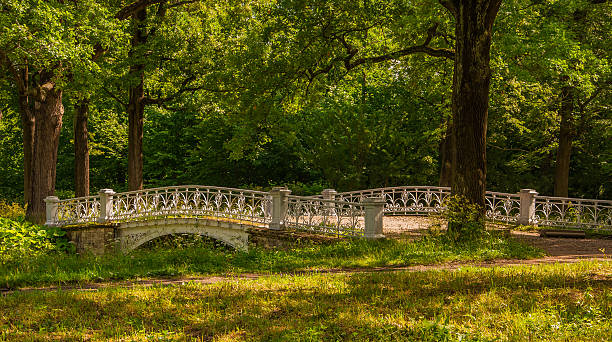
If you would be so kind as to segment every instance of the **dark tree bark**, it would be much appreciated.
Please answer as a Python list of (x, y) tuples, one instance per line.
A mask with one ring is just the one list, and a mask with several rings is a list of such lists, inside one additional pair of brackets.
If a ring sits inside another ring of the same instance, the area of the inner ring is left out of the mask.
[(452, 158), (453, 152), (452, 129), (452, 121), (448, 120), (445, 134), (441, 140), (439, 147), (440, 159), (440, 171), (439, 186), (447, 187), (451, 187), (452, 177)]
[[(129, 120), (128, 149), (128, 190), (138, 190), (143, 188), (143, 121), (145, 104), (144, 85), (144, 64), (136, 64), (131, 66), (129, 72), (132, 79), (137, 81), (135, 85), (130, 86), (129, 91), (129, 97), (127, 109)], [(146, 43), (147, 37), (145, 30), (144, 23), (147, 17), (146, 8), (141, 10), (133, 17), (134, 23), (134, 32), (132, 38), (132, 52), (139, 46)]]
[(29, 102), (29, 98), (26, 92), (19, 91), (19, 105), (22, 125), (23, 135), (24, 173), (24, 200), (26, 204), (30, 205), (30, 201), (32, 190), (32, 184), (31, 180), (32, 172), (32, 162), (34, 150), (35, 124), (35, 117)]
[(559, 145), (556, 158), (554, 185), (554, 195), (561, 197), (568, 197), (569, 174), (571, 149), (574, 136), (574, 124), (573, 120), (574, 104), (574, 88), (570, 86), (562, 87), (561, 96), (561, 102), (560, 113), (561, 119), (559, 137)]
[(43, 223), (45, 219), (45, 206), (44, 199), (48, 196), (54, 195), (55, 189), (57, 154), (60, 134), (64, 109), (62, 102), (62, 90), (56, 88), (54, 83), (50, 81), (51, 77), (47, 75), (46, 82), (34, 89), (34, 105), (35, 125), (34, 144), (32, 164), (32, 179), (30, 203), (27, 209), (27, 216), (30, 221), (38, 223)]
[(88, 121), (89, 104), (88, 100), (82, 100), (77, 103), (75, 110), (74, 128), (75, 168), (75, 193), (76, 197), (80, 197), (89, 196), (89, 158), (88, 135), (87, 125)]
[[(453, 82), (453, 97), (452, 101), (454, 153), (453, 160), (452, 194), (457, 195), (471, 203), (478, 206), (480, 216), (484, 218), (485, 208), (486, 174), (486, 138), (489, 97), (489, 88), (491, 76), (490, 65), (490, 49), (493, 24), (502, 0), (453, 0), (455, 1), (440, 1), (455, 16), (455, 31), (456, 43)], [(463, 224), (451, 224), (448, 228), (452, 231), (462, 232)]]

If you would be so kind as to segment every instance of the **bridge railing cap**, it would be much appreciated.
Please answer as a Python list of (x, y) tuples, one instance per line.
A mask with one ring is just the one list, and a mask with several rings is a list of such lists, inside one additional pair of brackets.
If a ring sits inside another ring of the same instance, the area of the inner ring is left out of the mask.
[(114, 190), (112, 189), (101, 189), (99, 192), (99, 194), (115, 194)]
[(44, 200), (45, 203), (51, 203), (58, 202), (61, 200), (56, 196), (47, 196)]

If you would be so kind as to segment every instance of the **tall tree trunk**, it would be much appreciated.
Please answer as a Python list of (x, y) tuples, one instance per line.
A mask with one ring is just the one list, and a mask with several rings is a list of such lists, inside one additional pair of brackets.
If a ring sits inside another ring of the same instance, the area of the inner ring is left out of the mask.
[(56, 89), (55, 85), (52, 81), (48, 81), (37, 88), (35, 92), (34, 101), (35, 128), (32, 167), (32, 176), (30, 204), (27, 209), (27, 216), (29, 220), (38, 223), (43, 223), (45, 219), (45, 205), (44, 201), (45, 197), (53, 195), (55, 191), (56, 169), (58, 147), (64, 109), (62, 102), (62, 90)]
[(452, 129), (452, 121), (448, 120), (445, 134), (441, 140), (439, 147), (440, 161), (440, 171), (439, 186), (447, 187), (451, 186), (452, 178), (452, 158), (453, 152)]
[(573, 115), (574, 107), (574, 88), (569, 86), (562, 88), (561, 95), (562, 94), (560, 111), (561, 119), (559, 137), (559, 145), (556, 158), (554, 185), (554, 195), (561, 197), (568, 197), (569, 172), (570, 164), (570, 156), (574, 133)]
[(23, 147), (24, 163), (23, 167), (24, 183), (24, 201), (29, 207), (32, 188), (31, 189), (32, 162), (34, 146), (35, 124), (34, 108), (31, 102), (30, 93), (30, 83), (29, 70), (27, 62), (22, 70), (17, 70), (8, 62), (14, 77), (17, 88), (19, 108), (22, 126), (23, 136)]
[[(485, 208), (486, 174), (486, 138), (489, 96), (489, 88), (491, 75), (490, 66), (490, 53), (492, 26), (502, 0), (454, 0), (453, 2), (455, 10), (455, 22), (456, 50), (453, 81), (453, 138), (455, 142), (455, 150), (453, 162), (452, 194), (460, 196), (469, 202), (478, 206), (480, 218), (484, 218)], [(464, 229), (464, 224), (450, 224), (449, 229), (460, 233)]]
[(88, 136), (87, 124), (88, 120), (89, 103), (88, 100), (82, 100), (77, 103), (75, 110), (74, 129), (75, 166), (75, 191), (76, 197), (80, 197), (89, 196), (89, 159)]
[(35, 117), (29, 102), (28, 94), (19, 90), (19, 103), (23, 135), (23, 147), (24, 163), (23, 167), (24, 183), (24, 201), (29, 206), (31, 205), (32, 181), (31, 179), (32, 175), (32, 164), (34, 149), (35, 127)]
[[(144, 65), (140, 64), (130, 66), (130, 75), (133, 80), (137, 80), (136, 85), (130, 86), (129, 93), (129, 100), (127, 109), (129, 120), (128, 149), (128, 190), (138, 190), (143, 188), (143, 121), (145, 104), (144, 101)], [(147, 39), (144, 24), (147, 16), (146, 8), (139, 11), (133, 20), (135, 21), (134, 25), (135, 27), (131, 42), (133, 51), (140, 45), (145, 43)]]

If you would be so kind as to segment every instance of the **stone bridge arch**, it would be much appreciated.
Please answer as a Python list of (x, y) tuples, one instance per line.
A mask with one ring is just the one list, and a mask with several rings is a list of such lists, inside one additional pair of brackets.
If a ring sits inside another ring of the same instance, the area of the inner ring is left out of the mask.
[(206, 236), (222, 242), (238, 250), (248, 250), (248, 239), (249, 235), (245, 226), (237, 223), (194, 218), (190, 219), (178, 218), (166, 218), (164, 219), (136, 222), (130, 222), (120, 223), (116, 229), (115, 238), (117, 245), (121, 251), (126, 252), (132, 251), (147, 242), (159, 237), (172, 234), (190, 234)]

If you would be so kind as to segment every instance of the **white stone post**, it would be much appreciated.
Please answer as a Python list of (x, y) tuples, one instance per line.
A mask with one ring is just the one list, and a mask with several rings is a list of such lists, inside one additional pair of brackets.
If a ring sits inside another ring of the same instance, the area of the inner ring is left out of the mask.
[(321, 193), (323, 199), (328, 200), (335, 200), (335, 196), (337, 193), (338, 192), (334, 189), (324, 189)]
[[(324, 189), (321, 193), (323, 199), (326, 200), (335, 200), (335, 197), (337, 193), (337, 191), (333, 189)], [(329, 203), (329, 202), (325, 204), (327, 205), (326, 215), (333, 216), (335, 213), (335, 203)]]
[(292, 191), (282, 187), (274, 187), (270, 192), (272, 199), (272, 206), (271, 221), (269, 225), (270, 229), (281, 230), (285, 225), (285, 218), (287, 211), (288, 206), (287, 197)]
[(99, 191), (100, 199), (100, 211), (99, 216), (97, 220), (98, 223), (105, 223), (112, 219), (113, 213), (113, 195), (116, 193), (111, 189), (102, 189)]
[(383, 229), (383, 214), (385, 202), (384, 200), (378, 197), (371, 197), (363, 199), (363, 203), (365, 211), (364, 217), (365, 221), (365, 238), (371, 239), (384, 238)]
[(46, 220), (45, 225), (49, 226), (53, 226), (57, 225), (58, 221), (57, 214), (59, 202), (59, 198), (55, 196), (49, 196), (44, 199), (44, 201), (46, 205)]
[(519, 193), (520, 201), (520, 213), (516, 224), (525, 225), (530, 225), (534, 224), (535, 210), (535, 201), (538, 194), (537, 190), (529, 189), (521, 189)]

